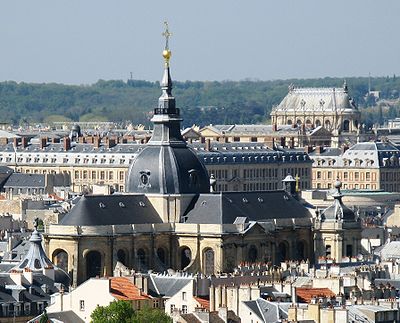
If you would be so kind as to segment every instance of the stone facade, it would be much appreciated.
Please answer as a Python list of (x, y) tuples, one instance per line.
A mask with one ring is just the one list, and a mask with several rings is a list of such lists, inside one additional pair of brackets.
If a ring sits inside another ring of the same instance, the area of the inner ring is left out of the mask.
[(290, 125), (294, 124), (301, 125), (312, 128), (322, 126), (329, 130), (338, 133), (343, 133), (356, 132), (360, 123), (360, 114), (353, 100), (349, 97), (347, 86), (345, 83), (343, 88), (301, 88), (289, 87), (289, 92), (279, 105), (272, 110), (271, 115), (271, 123), (278, 125)]

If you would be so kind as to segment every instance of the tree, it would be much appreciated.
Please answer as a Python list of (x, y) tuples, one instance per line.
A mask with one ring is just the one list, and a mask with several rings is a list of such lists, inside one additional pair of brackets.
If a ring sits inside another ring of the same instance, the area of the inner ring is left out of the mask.
[(99, 306), (92, 312), (91, 317), (91, 323), (102, 323), (106, 322), (111, 323), (129, 323), (133, 322), (134, 315), (134, 311), (132, 307), (130, 302), (126, 301), (115, 301), (110, 303), (110, 305), (106, 306)]
[(136, 311), (134, 316), (133, 323), (155, 323), (153, 322), (162, 323), (173, 323), (172, 318), (168, 316), (165, 312), (159, 309), (154, 309), (147, 307), (146, 307), (138, 311)]

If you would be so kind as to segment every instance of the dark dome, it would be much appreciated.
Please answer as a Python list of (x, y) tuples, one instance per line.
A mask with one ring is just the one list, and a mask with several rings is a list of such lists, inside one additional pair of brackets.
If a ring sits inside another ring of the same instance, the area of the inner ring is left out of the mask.
[(197, 156), (196, 153), (185, 145), (177, 146), (149, 145), (138, 154), (133, 162), (129, 170), (127, 181), (127, 192), (132, 193), (146, 193), (179, 194), (206, 193), (210, 191), (209, 186), (209, 179), (207, 171), (202, 163)]
[(180, 111), (176, 106), (175, 99), (172, 94), (172, 82), (170, 74), (169, 62), (170, 52), (165, 59), (165, 63), (164, 74), (161, 83), (162, 92), (158, 102), (158, 107), (154, 109), (154, 115), (152, 119), (154, 126), (153, 134), (146, 148), (141, 151), (134, 160), (129, 170), (126, 185), (127, 192), (132, 193), (188, 194), (206, 193), (210, 192), (209, 179), (207, 170), (194, 151), (187, 147), (186, 143), (181, 134), (180, 129), (181, 122)]

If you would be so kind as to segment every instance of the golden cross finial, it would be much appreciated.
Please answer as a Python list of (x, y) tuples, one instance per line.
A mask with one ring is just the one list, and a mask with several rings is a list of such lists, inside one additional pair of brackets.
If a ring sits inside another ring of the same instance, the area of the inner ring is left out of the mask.
[(166, 42), (165, 43), (165, 50), (169, 50), (169, 39), (171, 35), (172, 37), (172, 33), (169, 30), (169, 26), (167, 21), (164, 21), (165, 30), (162, 34), (165, 38)]

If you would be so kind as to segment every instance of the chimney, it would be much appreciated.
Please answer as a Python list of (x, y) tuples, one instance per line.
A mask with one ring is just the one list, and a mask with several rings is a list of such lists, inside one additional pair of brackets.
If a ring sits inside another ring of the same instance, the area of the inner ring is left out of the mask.
[(40, 138), (40, 149), (44, 149), (47, 145), (47, 137), (44, 137)]
[(21, 144), (23, 148), (26, 148), (28, 145), (28, 138), (26, 137), (22, 137)]
[(295, 140), (294, 137), (291, 137), (290, 140), (290, 148), (293, 149), (295, 144)]
[(13, 142), (14, 147), (18, 147), (19, 143), (19, 138), (15, 138), (14, 137)]
[(211, 145), (211, 140), (209, 139), (207, 139), (205, 143), (205, 149), (206, 151), (210, 151)]
[(324, 147), (322, 146), (316, 146), (316, 153), (319, 154), (323, 153), (324, 149)]
[(341, 154), (343, 155), (349, 148), (347, 145), (343, 145), (342, 147), (341, 145)]
[(269, 148), (274, 149), (275, 143), (275, 138), (271, 137), (266, 137), (265, 136), (264, 141)]
[(272, 131), (276, 132), (278, 129), (277, 125), (275, 122), (272, 126)]
[(114, 147), (116, 144), (116, 139), (114, 138), (109, 138), (107, 143), (107, 147), (110, 148)]
[(312, 152), (313, 151), (312, 146), (308, 145), (304, 147), (304, 152), (308, 154)]
[(0, 138), (0, 145), (7, 145), (8, 143), (8, 139), (6, 138)]
[(64, 137), (63, 143), (64, 149), (64, 151), (67, 151), (71, 149), (71, 141), (69, 137)]
[(101, 143), (101, 138), (97, 136), (93, 138), (94, 149), (95, 148), (99, 148)]

